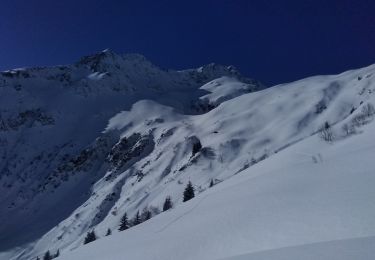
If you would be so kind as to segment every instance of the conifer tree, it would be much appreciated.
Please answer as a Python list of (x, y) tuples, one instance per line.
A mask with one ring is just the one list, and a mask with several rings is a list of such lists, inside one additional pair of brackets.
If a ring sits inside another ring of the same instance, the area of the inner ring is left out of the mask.
[(141, 221), (143, 222), (149, 220), (152, 216), (152, 214), (150, 210), (146, 207), (145, 207), (142, 212), (141, 217)]
[(194, 198), (195, 194), (195, 191), (193, 186), (190, 180), (187, 185), (183, 194), (183, 202), (185, 202), (193, 198)]
[(129, 224), (127, 214), (126, 212), (121, 219), (119, 229), (117, 230), (121, 231), (125, 230), (129, 228)]
[(45, 254), (43, 258), (43, 260), (52, 260), (52, 257), (49, 251), (49, 249)]
[(137, 211), (136, 215), (134, 217), (132, 222), (133, 226), (135, 226), (141, 223), (142, 223), (142, 222), (139, 211)]
[(210, 181), (209, 188), (210, 186), (210, 188), (214, 186), (214, 182), (212, 178)]
[(108, 236), (112, 234), (112, 232), (110, 228), (108, 228), (107, 231), (106, 236)]
[(171, 199), (171, 197), (169, 196), (167, 196), (164, 202), (163, 207), (163, 211), (166, 211), (172, 208), (173, 206)]
[(97, 238), (94, 230), (92, 231), (87, 233), (87, 234), (84, 240), (84, 244), (85, 244), (95, 241)]
[(59, 249), (58, 249), (53, 258), (56, 258), (60, 256), (60, 254)]

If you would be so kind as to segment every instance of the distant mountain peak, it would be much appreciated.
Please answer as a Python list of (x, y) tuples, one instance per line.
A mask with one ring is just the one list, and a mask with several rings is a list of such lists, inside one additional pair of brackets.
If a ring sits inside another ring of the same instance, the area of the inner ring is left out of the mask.
[(114, 63), (115, 60), (120, 59), (122, 57), (109, 49), (107, 49), (103, 50), (103, 51), (82, 57), (77, 63), (77, 65), (85, 65), (94, 68), (98, 67), (98, 65), (103, 64), (107, 64)]

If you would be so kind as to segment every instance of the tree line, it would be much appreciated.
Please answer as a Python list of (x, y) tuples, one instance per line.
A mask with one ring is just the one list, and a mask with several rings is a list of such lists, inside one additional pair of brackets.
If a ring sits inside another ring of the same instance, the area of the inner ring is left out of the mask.
[[(159, 213), (159, 210), (156, 208), (153, 209), (153, 213), (149, 208), (145, 207), (141, 212), (138, 210), (131, 220), (129, 219), (127, 213), (125, 212), (121, 219), (119, 224), (118, 231), (123, 231), (140, 224), (150, 219), (155, 215)], [(189, 181), (184, 190), (183, 195), (183, 202), (188, 201), (195, 197), (195, 189), (191, 181)], [(94, 229), (90, 231), (88, 231), (84, 239), (83, 244), (87, 244), (94, 241), (98, 238), (96, 234)], [(167, 196), (164, 201), (162, 209), (163, 212), (167, 211), (173, 208), (173, 204), (171, 196)], [(52, 260), (60, 255), (59, 249), (55, 254), (51, 254), (49, 250), (44, 254), (43, 260)], [(108, 236), (112, 234), (112, 229), (108, 228), (105, 236)], [(209, 187), (213, 187), (214, 183), (211, 179)], [(38, 256), (35, 260), (41, 260)]]
[[(118, 229), (120, 232), (128, 229), (132, 227), (140, 224), (148, 220), (154, 216), (151, 210), (146, 207), (142, 212), (138, 210), (132, 219), (129, 219), (128, 214), (125, 212), (123, 216), (121, 217)], [(195, 197), (195, 189), (191, 181), (189, 181), (183, 193), (183, 203)], [(167, 196), (164, 201), (162, 208), (163, 212), (167, 211), (172, 208), (173, 208), (173, 204), (171, 196)], [(83, 243), (86, 244), (95, 241), (97, 237), (94, 230), (87, 233)], [(108, 228), (106, 236), (112, 235), (112, 230)], [(213, 186), (213, 182), (211, 179), (210, 186), (211, 187)]]

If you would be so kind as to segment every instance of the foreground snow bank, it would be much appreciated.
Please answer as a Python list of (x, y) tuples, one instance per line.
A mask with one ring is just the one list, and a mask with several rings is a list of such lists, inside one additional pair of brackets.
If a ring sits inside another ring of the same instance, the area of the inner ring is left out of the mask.
[(365, 238), (360, 238), (325, 242), (321, 243), (317, 243), (294, 247), (290, 247), (272, 250), (256, 253), (222, 259), (223, 260), (302, 260), (330, 260), (334, 259), (347, 260), (357, 259), (364, 260), (370, 260), (374, 259), (375, 253), (375, 237), (367, 237)]

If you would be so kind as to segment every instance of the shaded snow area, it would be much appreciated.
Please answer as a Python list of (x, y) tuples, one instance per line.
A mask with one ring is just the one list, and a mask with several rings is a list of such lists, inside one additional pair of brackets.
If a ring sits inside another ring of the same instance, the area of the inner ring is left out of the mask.
[[(339, 75), (314, 77), (265, 89), (257, 81), (244, 78), (233, 68), (212, 64), (196, 69), (181, 71), (165, 71), (156, 67), (139, 55), (121, 56), (108, 51), (86, 57), (74, 65), (53, 68), (17, 70), (3, 73), (0, 78), (4, 82), (1, 91), (0, 138), (1, 165), (0, 188), (2, 193), (0, 213), (0, 260), (21, 260), (42, 257), (47, 250), (60, 252), (59, 259), (106, 259), (110, 260), (131, 259), (232, 259), (285, 259), (292, 260), (323, 259), (373, 259), (375, 244), (375, 160), (374, 118), (375, 114), (375, 66), (346, 72)], [(130, 219), (147, 208), (153, 218), (121, 232), (117, 230), (125, 212)], [(183, 191), (189, 181), (194, 185), (196, 198), (182, 203)], [(98, 240), (83, 246), (86, 233), (94, 229)], [(169, 195), (174, 208), (160, 214), (164, 201)], [(104, 236), (109, 228), (112, 232), (111, 236)]]

